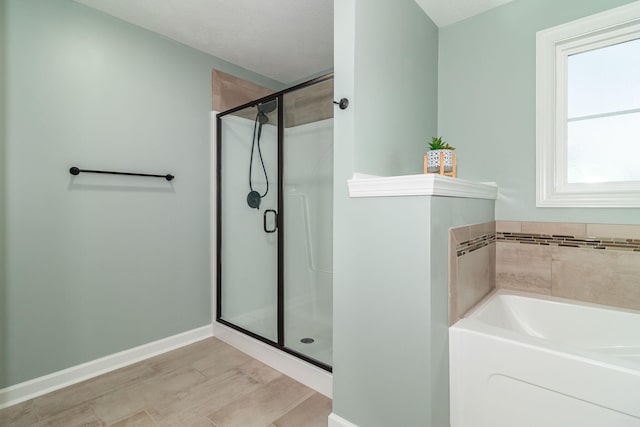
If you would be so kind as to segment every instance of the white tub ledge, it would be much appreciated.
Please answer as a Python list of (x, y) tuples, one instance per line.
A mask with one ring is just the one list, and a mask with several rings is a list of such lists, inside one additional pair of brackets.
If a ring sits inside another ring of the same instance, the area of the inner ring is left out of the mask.
[(470, 181), (458, 178), (453, 178), (436, 174), (425, 174), (384, 177), (355, 173), (352, 179), (348, 180), (349, 196), (354, 198), (359, 197), (381, 197), (404, 196), (436, 196), (468, 198), (496, 200), (498, 191), (497, 183), (483, 183)]

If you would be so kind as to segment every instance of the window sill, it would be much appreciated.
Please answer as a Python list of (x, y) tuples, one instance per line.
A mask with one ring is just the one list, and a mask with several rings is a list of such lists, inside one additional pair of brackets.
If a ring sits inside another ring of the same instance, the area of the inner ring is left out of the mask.
[(538, 195), (536, 207), (552, 207), (568, 208), (572, 207), (589, 208), (636, 208), (640, 207), (640, 194), (637, 188), (631, 192), (610, 190), (599, 192), (590, 191), (588, 192), (549, 192)]

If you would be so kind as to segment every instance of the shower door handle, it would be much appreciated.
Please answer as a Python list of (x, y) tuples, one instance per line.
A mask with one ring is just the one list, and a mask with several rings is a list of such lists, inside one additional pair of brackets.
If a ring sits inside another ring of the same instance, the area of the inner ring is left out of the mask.
[[(276, 211), (272, 209), (269, 209), (264, 212), (263, 219), (263, 228), (266, 233), (272, 233), (276, 232), (277, 228), (277, 226), (278, 216)], [(274, 225), (273, 229), (269, 229), (267, 225), (267, 217), (269, 213), (273, 213), (274, 217)]]

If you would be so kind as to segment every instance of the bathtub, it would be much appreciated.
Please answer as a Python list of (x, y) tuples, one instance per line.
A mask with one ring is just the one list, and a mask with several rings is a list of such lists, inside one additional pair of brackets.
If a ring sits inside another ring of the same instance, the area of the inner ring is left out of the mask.
[(499, 290), (489, 296), (449, 329), (450, 345), (450, 401), (451, 427), (640, 427), (640, 311), (619, 309), (558, 298), (510, 291)]

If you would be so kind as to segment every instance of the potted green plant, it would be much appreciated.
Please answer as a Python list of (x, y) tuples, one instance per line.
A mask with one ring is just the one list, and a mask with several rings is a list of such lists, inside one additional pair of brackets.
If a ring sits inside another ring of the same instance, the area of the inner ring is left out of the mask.
[(453, 172), (454, 168), (453, 151), (455, 148), (449, 145), (449, 144), (442, 140), (442, 137), (433, 137), (429, 145), (429, 151), (427, 152), (426, 173), (439, 173), (441, 170), (441, 158), (444, 162), (444, 172), (448, 173)]

